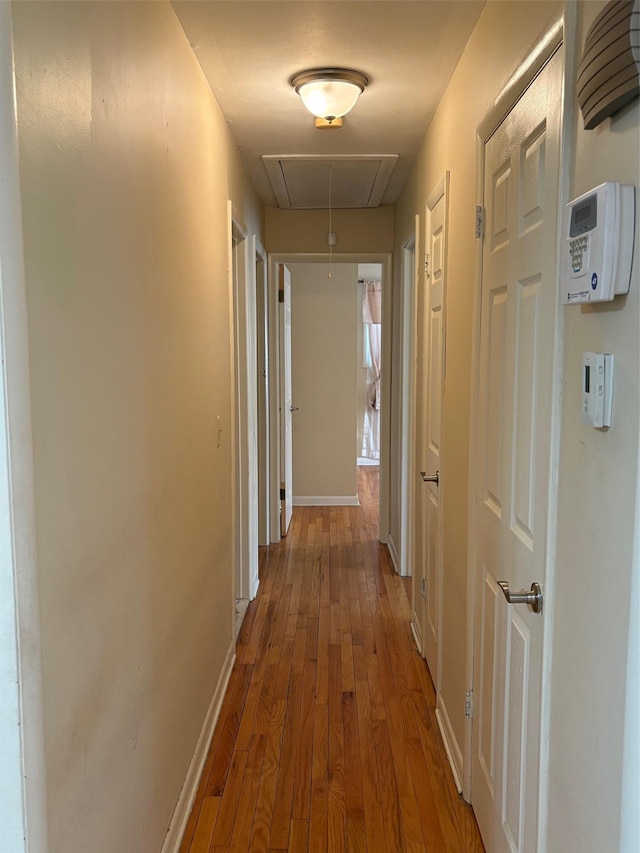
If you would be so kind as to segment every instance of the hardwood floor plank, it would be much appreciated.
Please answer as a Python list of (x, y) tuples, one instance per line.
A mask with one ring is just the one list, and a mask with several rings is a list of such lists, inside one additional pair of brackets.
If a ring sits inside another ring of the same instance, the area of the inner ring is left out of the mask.
[(248, 750), (255, 729), (257, 712), (262, 692), (267, 666), (267, 655), (263, 652), (260, 656), (259, 662), (254, 665), (246, 698), (238, 728), (235, 745), (236, 750)]
[(261, 778), (258, 789), (251, 836), (248, 848), (253, 853), (267, 853), (269, 842), (273, 810), (275, 800), (279, 766), (284, 729), (284, 725), (271, 725), (267, 738)]
[(329, 730), (329, 780), (328, 803), (328, 832), (329, 850), (336, 853), (346, 850), (346, 818), (347, 814), (346, 799), (344, 757), (344, 737), (342, 723), (332, 722), (330, 717)]
[(445, 850), (446, 846), (440, 824), (439, 814), (432, 788), (431, 780), (422, 749), (422, 743), (410, 740), (407, 744), (407, 752), (417, 795), (417, 805), (425, 843), (428, 850)]
[(473, 813), (456, 791), (435, 717), (435, 692), (425, 661), (418, 655), (410, 626), (411, 614), (403, 580), (395, 574), (387, 548), (377, 542), (378, 467), (358, 471), (360, 507), (295, 507), (288, 537), (259, 551), (260, 588), (256, 600), (250, 603), (237, 640), (237, 656), (179, 853), (283, 853), (287, 851), (390, 853), (427, 850), (431, 853), (484, 853)]
[(383, 827), (388, 850), (401, 851), (405, 850), (404, 840), (401, 828), (400, 809), (400, 803), (397, 790), (386, 720), (374, 720), (372, 724), (373, 734), (374, 752), (378, 766), (378, 774), (381, 797), (381, 806), (384, 817)]
[(329, 716), (328, 703), (315, 703), (314, 708), (313, 754), (312, 761), (312, 781), (328, 780), (329, 735), (328, 734)]
[(229, 769), (228, 778), (225, 785), (216, 822), (212, 841), (213, 845), (226, 846), (230, 845), (234, 827), (238, 805), (242, 791), (242, 784), (248, 757), (248, 751), (234, 751)]
[(380, 678), (379, 669), (378, 658), (377, 654), (366, 655), (366, 662), (369, 690), (371, 699), (372, 715), (373, 719), (385, 719), (386, 715), (384, 695)]
[(384, 833), (383, 816), (381, 798), (381, 789), (379, 781), (372, 722), (370, 696), (367, 681), (361, 680), (356, 682), (356, 690), (358, 721), (359, 741), (362, 775), (363, 798), (368, 849), (372, 853), (384, 853), (386, 844)]
[(208, 853), (211, 843), (214, 829), (220, 805), (221, 798), (217, 797), (205, 797), (202, 804), (196, 829), (189, 847), (189, 853)]
[(236, 678), (230, 700), (220, 730), (220, 737), (208, 780), (206, 792), (208, 796), (222, 796), (231, 763), (241, 717), (252, 674), (253, 667), (242, 664), (233, 670)]
[(310, 853), (325, 853), (329, 850), (328, 845), (328, 781), (325, 779), (313, 779), (312, 784), (311, 811), (309, 834), (309, 847)]
[(314, 687), (316, 679), (316, 668), (315, 659), (306, 658), (304, 667), (300, 710), (298, 747), (296, 751), (296, 763), (294, 769), (294, 783), (291, 815), (293, 820), (309, 821), (313, 756), (314, 715), (315, 701)]
[(289, 835), (294, 781), (294, 770), (297, 756), (300, 700), (302, 689), (302, 674), (292, 673), (290, 684), (290, 695), (285, 720), (282, 745), (274, 805), (273, 810), (269, 848), (287, 849)]
[(249, 842), (251, 836), (256, 805), (256, 798), (261, 778), (266, 749), (267, 735), (263, 734), (255, 734), (251, 741), (244, 773), (230, 845), (230, 852), (239, 853), (248, 850)]
[(270, 722), (273, 707), (273, 703), (278, 670), (278, 663), (271, 663), (267, 667), (262, 683), (256, 711), (253, 732), (260, 734), (268, 734)]
[(416, 797), (400, 797), (400, 811), (404, 836), (408, 853), (424, 853), (427, 849), (424, 839), (418, 808)]
[(344, 758), (345, 768), (349, 768), (345, 775), (347, 820), (358, 821), (362, 820), (364, 825), (364, 804), (362, 784), (361, 756), (359, 748), (359, 736), (356, 698), (355, 691), (344, 691), (342, 695), (343, 728), (344, 738)]
[(291, 853), (307, 853), (309, 846), (309, 822), (306, 820), (294, 819), (291, 821), (290, 834), (290, 840), (288, 850)]
[(322, 704), (328, 704), (329, 677), (328, 656), (328, 650), (330, 634), (329, 622), (330, 618), (330, 607), (328, 603), (321, 606), (318, 623), (317, 652), (316, 702)]
[(366, 831), (364, 819), (347, 818), (347, 849), (348, 853), (367, 853), (367, 846)]

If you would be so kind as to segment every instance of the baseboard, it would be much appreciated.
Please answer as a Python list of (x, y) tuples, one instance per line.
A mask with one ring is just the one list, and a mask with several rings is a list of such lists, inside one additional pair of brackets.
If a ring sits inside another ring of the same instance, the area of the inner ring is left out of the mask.
[(360, 506), (359, 500), (357, 495), (352, 496), (294, 496), (292, 502), (294, 506)]
[(400, 561), (397, 549), (394, 541), (391, 534), (388, 535), (387, 545), (392, 562), (395, 570), (398, 575), (400, 575)]
[(436, 717), (456, 786), (458, 793), (462, 793), (462, 785), (461, 780), (462, 776), (463, 760), (462, 752), (455, 737), (445, 705), (440, 693), (437, 698)]
[(417, 646), (418, 653), (422, 656), (422, 645), (420, 633), (419, 624), (416, 614), (413, 611), (412, 616), (412, 620), (410, 624), (411, 630), (415, 641)]
[(203, 769), (224, 698), (235, 659), (235, 643), (231, 642), (224, 665), (217, 684), (184, 782), (160, 853), (178, 853), (182, 839), (195, 798)]

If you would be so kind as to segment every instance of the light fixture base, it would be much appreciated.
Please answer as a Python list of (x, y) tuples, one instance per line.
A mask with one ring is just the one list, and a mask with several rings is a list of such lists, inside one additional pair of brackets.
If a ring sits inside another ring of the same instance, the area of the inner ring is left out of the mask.
[(298, 92), (300, 87), (308, 83), (315, 82), (319, 80), (349, 82), (359, 87), (361, 92), (366, 88), (369, 82), (369, 78), (363, 73), (354, 69), (336, 68), (313, 68), (297, 73), (290, 78), (290, 85)]
[(343, 125), (343, 121), (342, 117), (335, 118), (330, 121), (324, 118), (316, 117), (315, 120), (315, 127), (318, 129), (341, 128)]

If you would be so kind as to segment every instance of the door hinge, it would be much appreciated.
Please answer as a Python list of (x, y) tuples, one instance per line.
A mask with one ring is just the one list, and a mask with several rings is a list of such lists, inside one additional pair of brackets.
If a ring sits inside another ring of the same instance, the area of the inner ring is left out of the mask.
[(476, 238), (480, 239), (484, 239), (485, 223), (485, 208), (482, 206), (476, 206), (475, 234)]
[(426, 577), (425, 579), (424, 577), (420, 579), (420, 591), (423, 598), (426, 598)]
[(424, 270), (426, 278), (430, 277), (430, 255), (427, 253), (425, 253)]
[(286, 499), (286, 492), (285, 488), (281, 488), (280, 491), (280, 500), (283, 501)]
[(468, 719), (473, 719), (473, 690), (469, 688), (465, 689), (465, 717)]
[(285, 300), (284, 295), (284, 289), (279, 289), (278, 292), (278, 302), (283, 304)]

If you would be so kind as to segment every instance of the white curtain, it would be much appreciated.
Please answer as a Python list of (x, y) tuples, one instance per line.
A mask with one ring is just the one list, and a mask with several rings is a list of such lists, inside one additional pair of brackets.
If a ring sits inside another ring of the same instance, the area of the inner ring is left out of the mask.
[(380, 407), (381, 403), (380, 388), (381, 362), (381, 281), (366, 281), (363, 302), (364, 345), (364, 365), (366, 369), (366, 390), (363, 435), (362, 457), (374, 459), (380, 459)]

